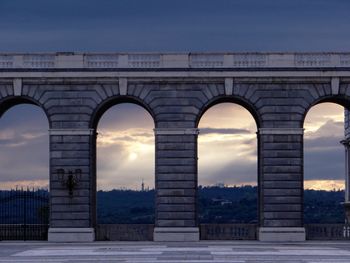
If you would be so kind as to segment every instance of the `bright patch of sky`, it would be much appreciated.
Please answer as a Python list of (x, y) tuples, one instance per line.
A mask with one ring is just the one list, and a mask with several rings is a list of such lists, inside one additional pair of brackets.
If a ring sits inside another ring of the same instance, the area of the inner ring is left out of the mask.
[(207, 111), (200, 120), (199, 126), (200, 130), (212, 129), (210, 133), (200, 134), (198, 140), (198, 163), (199, 169), (198, 179), (200, 185), (215, 185), (219, 183), (230, 185), (252, 184), (256, 185), (257, 179), (257, 157), (256, 150), (257, 146), (256, 133), (256, 125), (254, 120), (250, 113), (242, 107), (235, 104), (227, 103), (214, 106)]
[(97, 188), (106, 190), (127, 188), (136, 189), (140, 189), (143, 180), (146, 188), (154, 188), (154, 162), (155, 148), (154, 143), (153, 120), (146, 110), (139, 106), (130, 104), (120, 104), (109, 109), (102, 117), (98, 125), (97, 154)]

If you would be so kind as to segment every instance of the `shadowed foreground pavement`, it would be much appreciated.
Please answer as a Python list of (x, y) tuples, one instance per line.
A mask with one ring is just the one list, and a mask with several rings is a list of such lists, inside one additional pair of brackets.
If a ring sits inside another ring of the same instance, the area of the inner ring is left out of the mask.
[(168, 262), (189, 262), (193, 263), (198, 262), (229, 262), (233, 263), (238, 262), (291, 262), (314, 262), (330, 262), (334, 263), (341, 262), (350, 262), (350, 242), (311, 242), (280, 244), (243, 241), (204, 241), (196, 243), (166, 243), (144, 242), (99, 242), (84, 244), (61, 244), (38, 242), (0, 242), (0, 262)]

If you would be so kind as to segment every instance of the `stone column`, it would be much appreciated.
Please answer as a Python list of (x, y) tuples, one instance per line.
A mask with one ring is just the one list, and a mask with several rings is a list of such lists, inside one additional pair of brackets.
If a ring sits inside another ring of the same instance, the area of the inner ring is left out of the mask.
[(349, 171), (350, 165), (350, 114), (349, 110), (345, 109), (344, 112), (344, 131), (345, 139), (341, 141), (345, 148), (345, 198), (344, 202), (345, 216), (345, 223), (350, 224), (350, 169)]
[(94, 142), (96, 137), (95, 130), (91, 129), (50, 129), (50, 224), (48, 236), (48, 240), (54, 242), (87, 242), (94, 241), (95, 237), (94, 227), (95, 223), (95, 209), (94, 205), (95, 199), (95, 192), (94, 153)]
[(264, 241), (305, 241), (305, 230), (303, 226), (303, 129), (299, 128), (261, 128), (258, 133), (259, 185), (259, 240)]
[(350, 222), (350, 173), (349, 169), (350, 161), (350, 138), (349, 138), (342, 141), (340, 142), (344, 145), (345, 151), (345, 196), (344, 200), (345, 218), (345, 223), (349, 224)]
[(184, 128), (159, 128), (155, 129), (156, 155), (156, 176), (155, 180), (156, 192), (156, 218), (154, 234), (154, 241), (199, 241), (199, 230), (197, 216), (197, 143), (198, 129)]

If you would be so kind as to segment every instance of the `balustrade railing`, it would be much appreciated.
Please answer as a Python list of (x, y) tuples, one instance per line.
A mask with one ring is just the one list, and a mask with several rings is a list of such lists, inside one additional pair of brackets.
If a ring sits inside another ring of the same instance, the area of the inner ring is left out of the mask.
[(212, 68), (223, 67), (224, 65), (224, 55), (222, 54), (192, 54), (188, 57), (190, 57), (190, 66), (196, 68)]
[(200, 239), (203, 240), (257, 240), (257, 224), (200, 224)]
[(118, 62), (119, 56), (115, 54), (107, 55), (109, 54), (90, 54), (85, 56), (85, 66), (89, 68), (117, 68), (118, 66)]
[(128, 57), (128, 66), (131, 68), (159, 68), (161, 65), (161, 55), (155, 54), (129, 54)]
[(0, 68), (12, 68), (13, 66), (13, 56), (9, 55), (0, 55)]
[(44, 54), (46, 55), (25, 55), (22, 57), (23, 61), (23, 67), (26, 68), (51, 68), (55, 67), (55, 55), (48, 55)]
[(122, 53), (68, 53), (26, 54), (12, 54), (6, 53), (0, 54), (0, 69), (32, 69), (73, 68), (94, 68), (99, 69), (116, 68), (142, 69), (183, 68), (206, 68), (210, 69), (221, 68), (225, 69), (246, 68), (325, 68), (350, 67), (350, 53), (168, 53), (132, 53), (128, 54)]
[(350, 240), (350, 225), (348, 224), (307, 224), (309, 225), (305, 225), (306, 233), (306, 239), (309, 240)]

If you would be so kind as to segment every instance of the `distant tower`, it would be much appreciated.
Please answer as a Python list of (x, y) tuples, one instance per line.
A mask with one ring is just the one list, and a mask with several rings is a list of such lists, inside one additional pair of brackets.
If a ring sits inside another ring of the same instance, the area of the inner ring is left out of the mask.
[(142, 178), (141, 189), (142, 193), (145, 189), (144, 181)]

